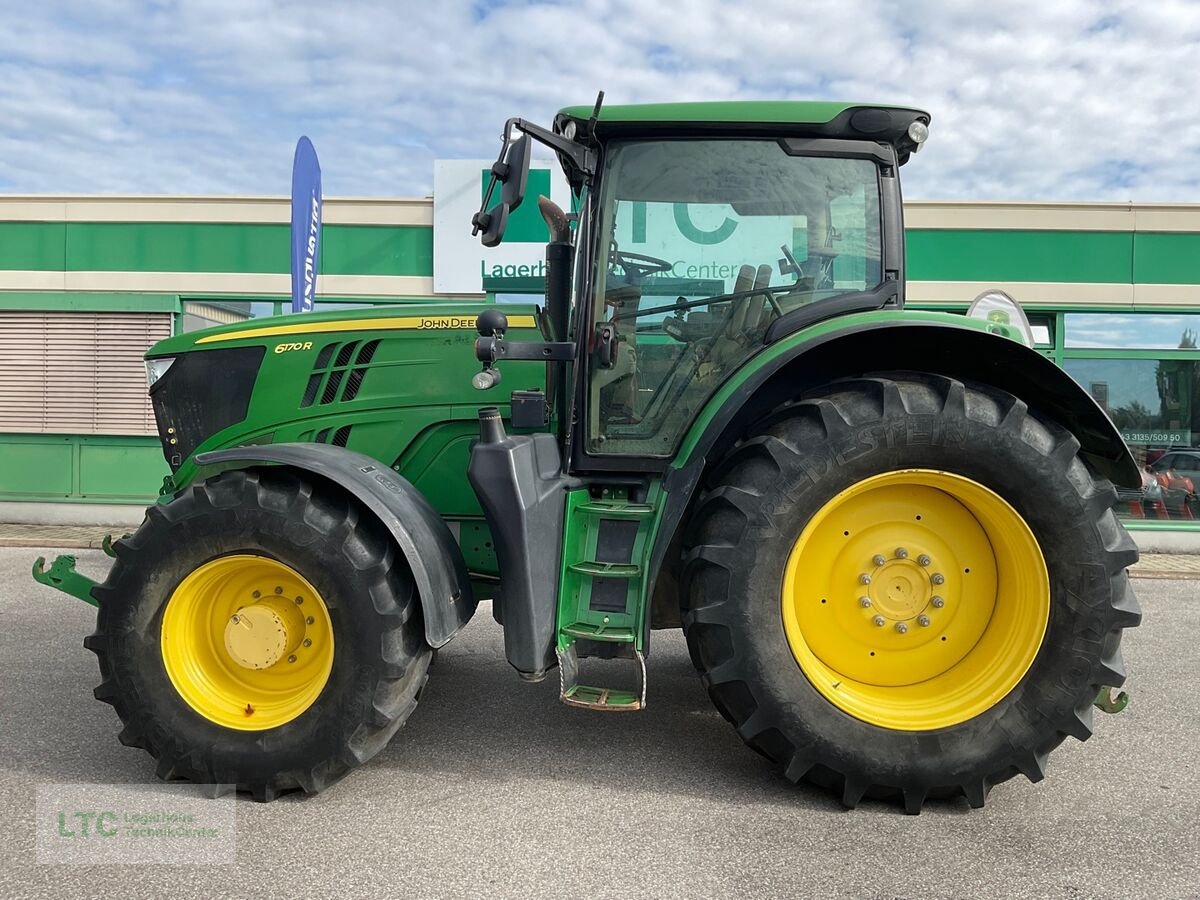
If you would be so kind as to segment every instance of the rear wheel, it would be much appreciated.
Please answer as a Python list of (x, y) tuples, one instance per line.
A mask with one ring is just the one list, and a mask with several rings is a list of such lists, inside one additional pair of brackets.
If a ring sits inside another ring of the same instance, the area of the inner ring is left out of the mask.
[(433, 653), (424, 641), (419, 605), (407, 565), (381, 527), (345, 495), (283, 471), (229, 472), (195, 487), (165, 507), (153, 507), (138, 532), (115, 545), (118, 558), (105, 584), (96, 590), (100, 602), (97, 631), (85, 644), (98, 654), (103, 681), (95, 696), (114, 705), (124, 724), (121, 742), (144, 748), (158, 760), (158, 776), (244, 789), (263, 801), (295, 787), (315, 793), (378, 752), (413, 710)]
[(979, 807), (992, 786), (1019, 773), (1039, 781), (1048, 755), (1068, 734), (1083, 740), (1091, 734), (1091, 704), (1101, 684), (1118, 685), (1125, 679), (1119, 651), (1121, 632), (1141, 619), (1125, 572), (1137, 550), (1110, 510), (1117, 498), (1111, 484), (1094, 478), (1077, 455), (1079, 444), (1062, 426), (1031, 414), (1021, 400), (993, 389), (926, 375), (902, 374), (834, 383), (776, 411), (722, 463), (698, 505), (687, 539), (683, 620), (691, 652), (716, 705), (751, 746), (784, 765), (787, 777), (832, 787), (850, 807), (864, 796), (897, 797), (914, 813), (927, 798), (960, 794)]

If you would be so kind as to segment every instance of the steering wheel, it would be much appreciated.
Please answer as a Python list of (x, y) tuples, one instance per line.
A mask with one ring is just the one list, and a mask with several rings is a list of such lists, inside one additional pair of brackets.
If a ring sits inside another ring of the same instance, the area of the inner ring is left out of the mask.
[(649, 276), (670, 271), (674, 267), (671, 262), (647, 255), (614, 249), (611, 255), (612, 262), (619, 266), (628, 277), (639, 280)]

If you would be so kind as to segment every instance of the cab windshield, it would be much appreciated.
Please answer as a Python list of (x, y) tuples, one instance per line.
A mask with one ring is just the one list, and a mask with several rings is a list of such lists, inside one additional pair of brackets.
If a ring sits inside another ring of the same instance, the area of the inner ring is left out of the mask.
[(761, 347), (769, 323), (792, 309), (879, 286), (882, 276), (879, 174), (873, 160), (796, 154), (775, 139), (634, 141), (610, 145), (602, 189), (594, 305), (595, 350), (591, 353), (588, 446), (591, 453), (666, 456), (673, 452), (696, 412), (726, 377)]

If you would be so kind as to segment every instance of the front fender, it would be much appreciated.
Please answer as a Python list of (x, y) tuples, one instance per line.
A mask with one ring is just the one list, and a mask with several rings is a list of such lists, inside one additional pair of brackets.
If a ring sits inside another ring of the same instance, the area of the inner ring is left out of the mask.
[(216, 471), (266, 464), (282, 465), (313, 474), (338, 484), (363, 504), (390, 532), (412, 570), (422, 608), (426, 640), (435, 649), (447, 643), (473, 615), (476, 606), (465, 563), (455, 539), (435, 509), (408, 481), (366, 455), (331, 445), (304, 443), (287, 443), (243, 447), (197, 454), (198, 478)]

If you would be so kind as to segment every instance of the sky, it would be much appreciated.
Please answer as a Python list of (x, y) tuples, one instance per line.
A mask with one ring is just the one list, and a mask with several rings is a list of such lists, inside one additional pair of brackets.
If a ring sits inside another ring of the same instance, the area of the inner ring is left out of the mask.
[(424, 196), (430, 193), (434, 158), (493, 158), (505, 118), (517, 115), (547, 124), (560, 106), (592, 102), (600, 89), (611, 103), (718, 99), (825, 99), (912, 104), (932, 113), (931, 139), (904, 172), (908, 199), (1200, 201), (1200, 0), (901, 0), (693, 0), (684, 4), (649, 0), (377, 0), (318, 3), (274, 0), (0, 0), (0, 193), (288, 194), (294, 141), (307, 133), (320, 154), (326, 196)]

